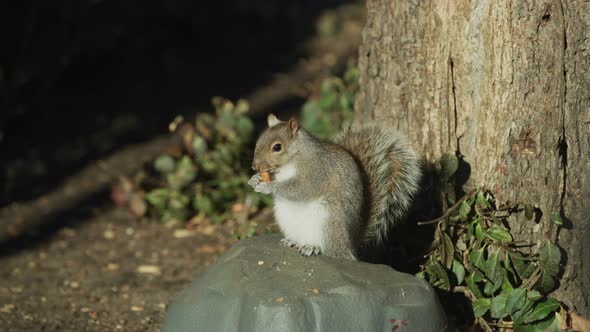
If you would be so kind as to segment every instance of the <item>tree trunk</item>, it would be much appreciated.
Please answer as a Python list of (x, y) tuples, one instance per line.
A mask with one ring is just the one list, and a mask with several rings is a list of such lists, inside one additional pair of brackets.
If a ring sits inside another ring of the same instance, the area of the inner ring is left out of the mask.
[[(362, 118), (375, 118), (406, 131), (427, 161), (432, 162), (448, 151), (456, 151), (471, 168), (467, 187), (483, 186), (493, 190), (502, 201), (524, 202), (536, 205), (542, 214), (538, 225), (531, 221), (513, 220), (510, 226), (517, 239), (539, 241), (548, 238), (555, 240), (563, 250), (564, 267), (556, 297), (582, 314), (590, 315), (590, 35), (590, 2), (578, 1), (445, 1), (414, 1), (368, 0), (368, 15), (359, 60), (362, 90), (357, 100), (357, 121)], [(565, 219), (564, 225), (560, 227), (548, 222), (551, 211), (559, 212)]]

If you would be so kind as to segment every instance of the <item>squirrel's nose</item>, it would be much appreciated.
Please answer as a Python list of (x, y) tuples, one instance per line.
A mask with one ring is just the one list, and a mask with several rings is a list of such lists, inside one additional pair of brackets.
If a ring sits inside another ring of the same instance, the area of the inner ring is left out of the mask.
[(251, 166), (254, 171), (257, 171), (259, 168), (259, 163), (255, 161), (253, 161), (252, 166)]

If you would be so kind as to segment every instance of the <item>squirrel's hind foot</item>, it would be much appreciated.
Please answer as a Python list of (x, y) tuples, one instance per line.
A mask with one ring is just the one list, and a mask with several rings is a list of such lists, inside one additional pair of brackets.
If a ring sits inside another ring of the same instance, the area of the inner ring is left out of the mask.
[(304, 245), (300, 247), (298, 251), (303, 256), (313, 256), (318, 255), (322, 252), (321, 251), (320, 247), (315, 246), (311, 245)]
[(299, 248), (299, 246), (296, 242), (292, 241), (291, 240), (287, 238), (284, 238), (280, 240), (280, 242), (281, 244), (287, 247), (290, 247)]

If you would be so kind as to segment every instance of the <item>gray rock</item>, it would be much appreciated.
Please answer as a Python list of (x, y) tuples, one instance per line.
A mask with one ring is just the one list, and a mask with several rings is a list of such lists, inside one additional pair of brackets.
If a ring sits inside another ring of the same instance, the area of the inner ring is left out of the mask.
[(265, 236), (247, 239), (236, 244), (212, 267), (178, 295), (170, 307), (163, 326), (163, 331), (390, 331), (445, 331), (447, 326), (446, 317), (432, 287), (426, 282), (413, 276), (395, 271), (388, 266), (340, 260), (325, 256), (301, 257), (295, 249), (279, 245), (279, 236)]

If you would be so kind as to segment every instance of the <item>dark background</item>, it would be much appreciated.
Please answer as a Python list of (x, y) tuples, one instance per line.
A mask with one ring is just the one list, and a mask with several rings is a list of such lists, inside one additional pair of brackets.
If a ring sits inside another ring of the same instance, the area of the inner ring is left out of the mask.
[(210, 111), (210, 98), (218, 95), (234, 99), (245, 95), (271, 79), (275, 74), (289, 70), (306, 54), (301, 45), (315, 30), (315, 21), (321, 12), (345, 2), (338, 0), (228, 0), (207, 2), (184, 0), (131, 0), (55, 1), (34, 0), (30, 1), (1, 2), (0, 7), (0, 97), (0, 149), (1, 153), (0, 182), (0, 206), (30, 200), (43, 194), (89, 162), (105, 156), (123, 146), (165, 133), (169, 122), (179, 113), (191, 117), (197, 112)]

